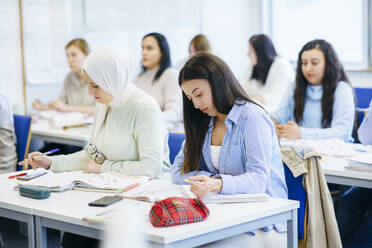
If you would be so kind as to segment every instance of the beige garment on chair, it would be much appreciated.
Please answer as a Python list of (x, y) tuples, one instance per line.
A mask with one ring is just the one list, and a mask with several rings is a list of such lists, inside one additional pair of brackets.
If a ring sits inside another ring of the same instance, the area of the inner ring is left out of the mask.
[(307, 192), (307, 206), (308, 212), (307, 216), (306, 237), (306, 248), (316, 248), (331, 247), (337, 248), (342, 246), (332, 200), (321, 165), (319, 161), (320, 155), (314, 151), (307, 152), (302, 158), (290, 147), (282, 147), (281, 149), (283, 162), (287, 164), (288, 167), (295, 177), (305, 173), (303, 181), (304, 187)]

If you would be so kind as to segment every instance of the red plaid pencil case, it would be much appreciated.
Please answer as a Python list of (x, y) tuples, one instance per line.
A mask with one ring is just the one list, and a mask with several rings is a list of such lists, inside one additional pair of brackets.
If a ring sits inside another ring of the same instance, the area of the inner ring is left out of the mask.
[(201, 200), (197, 198), (194, 199), (190, 198), (174, 197), (170, 197), (163, 200), (156, 202), (152, 207), (150, 211), (149, 218), (153, 226), (158, 227), (172, 226), (190, 223), (202, 221), (206, 219), (209, 215), (209, 210), (206, 206)]

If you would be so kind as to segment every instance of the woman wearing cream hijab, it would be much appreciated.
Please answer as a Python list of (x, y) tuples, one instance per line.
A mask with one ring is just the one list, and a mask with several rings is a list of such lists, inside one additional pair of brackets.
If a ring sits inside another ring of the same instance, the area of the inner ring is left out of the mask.
[(129, 62), (126, 57), (122, 57), (116, 52), (107, 48), (102, 48), (94, 51), (88, 56), (82, 67), (83, 73), (89, 84), (89, 94), (93, 96), (98, 103), (96, 107), (95, 116), (90, 142), (83, 150), (72, 154), (49, 157), (37, 152), (29, 154), (28, 159), (21, 163), (30, 164), (32, 168), (41, 167), (55, 171), (83, 170), (87, 173), (97, 173), (109, 171), (119, 172), (128, 175), (144, 175), (152, 177), (158, 177), (162, 171), (164, 165), (169, 165), (169, 149), (167, 143), (167, 133), (159, 106), (154, 99), (129, 82)]

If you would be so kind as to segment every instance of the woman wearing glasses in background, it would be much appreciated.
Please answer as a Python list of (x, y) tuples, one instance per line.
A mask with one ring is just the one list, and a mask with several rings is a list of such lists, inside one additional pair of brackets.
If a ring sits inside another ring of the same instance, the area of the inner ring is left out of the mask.
[(89, 94), (93, 96), (98, 103), (96, 108), (93, 128), (89, 144), (84, 150), (68, 155), (49, 157), (37, 152), (29, 154), (28, 159), (21, 163), (30, 164), (32, 168), (41, 167), (55, 171), (83, 170), (87, 173), (97, 173), (109, 171), (113, 171), (129, 175), (146, 175), (154, 178), (159, 176), (164, 165), (169, 165), (169, 151), (167, 143), (167, 133), (159, 106), (154, 99), (129, 82), (129, 62), (127, 58), (121, 57), (113, 50), (106, 48), (102, 48), (94, 51), (88, 56), (82, 67), (84, 76), (89, 84)]

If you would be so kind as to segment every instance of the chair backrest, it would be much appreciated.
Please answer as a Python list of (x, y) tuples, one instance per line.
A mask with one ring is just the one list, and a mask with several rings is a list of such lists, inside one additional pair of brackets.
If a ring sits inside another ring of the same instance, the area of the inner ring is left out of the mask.
[(171, 132), (169, 134), (168, 143), (170, 151), (169, 158), (170, 156), (170, 162), (172, 165), (176, 156), (179, 152), (181, 148), (182, 143), (185, 139), (185, 134), (181, 133), (177, 133)]
[(305, 221), (305, 215), (306, 205), (307, 193), (304, 188), (302, 183), (303, 179), (303, 175), (299, 176), (295, 178), (290, 170), (284, 162), (283, 164), (285, 175), (286, 182), (288, 190), (288, 199), (300, 201), (300, 207), (298, 210), (298, 216), (297, 214), (298, 222), (298, 238), (303, 240), (304, 236), (304, 229), (306, 224)]
[(368, 108), (369, 106), (369, 104), (372, 99), (372, 88), (357, 88), (356, 86), (355, 90), (356, 98), (357, 102), (356, 107), (361, 108)]
[[(23, 161), (26, 157), (27, 159), (29, 145), (31, 137), (31, 128), (32, 118), (29, 116), (27, 116), (13, 115), (14, 121), (14, 127), (16, 138), (16, 149), (18, 158), (18, 162)], [(17, 166), (17, 170), (21, 170), (22, 168), (21, 166)]]

